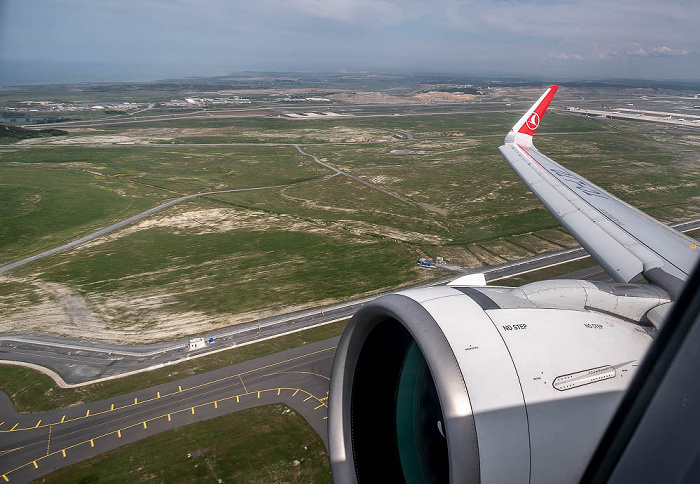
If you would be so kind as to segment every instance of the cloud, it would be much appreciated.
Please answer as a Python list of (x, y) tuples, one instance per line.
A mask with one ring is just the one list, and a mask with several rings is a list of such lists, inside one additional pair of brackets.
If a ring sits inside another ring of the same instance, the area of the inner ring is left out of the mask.
[(657, 47), (652, 49), (649, 55), (661, 57), (678, 56), (685, 56), (690, 55), (689, 51), (682, 49), (675, 49), (665, 46)]
[(212, 65), (221, 70), (262, 69), (392, 69), (538, 73), (550, 67), (561, 71), (603, 73), (598, 67), (628, 69), (639, 66), (662, 75), (676, 75), (678, 65), (683, 76), (700, 77), (700, 64), (695, 59), (700, 49), (700, 36), (696, 35), (700, 4), (697, 0), (419, 0), (99, 0), (33, 0), (0, 0), (0, 45), (0, 59), (30, 61), (140, 63), (144, 65), (169, 64), (186, 67), (196, 74), (198, 65)]
[(579, 54), (556, 53), (551, 56), (553, 59), (567, 61), (573, 60), (574, 61), (578, 61), (583, 60), (586, 58), (585, 57)]
[(278, 8), (295, 12), (302, 15), (307, 15), (345, 23), (362, 24), (372, 25), (376, 24), (395, 25), (411, 19), (419, 18), (429, 13), (429, 2), (422, 0), (409, 0), (405, 1), (389, 0), (297, 0), (293, 1), (283, 0), (267, 0)]
[(644, 46), (638, 44), (621, 53), (615, 52), (611, 52), (603, 57), (607, 59), (611, 59), (625, 57), (685, 57), (693, 54), (694, 53), (685, 49), (667, 47), (669, 46), (661, 46), (650, 48), (644, 48)]

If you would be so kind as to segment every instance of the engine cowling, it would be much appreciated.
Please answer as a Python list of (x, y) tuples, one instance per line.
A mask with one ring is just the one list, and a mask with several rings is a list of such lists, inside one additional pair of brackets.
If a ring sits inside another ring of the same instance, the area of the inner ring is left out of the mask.
[[(654, 287), (603, 284), (578, 281), (550, 281), (517, 289), (438, 287), (406, 291), (381, 297), (356, 312), (339, 342), (332, 374), (329, 409), (329, 451), (335, 484), (380, 482), (433, 483), (564, 483), (578, 480), (652, 339), (640, 323), (647, 311), (669, 300), (666, 294)], [(615, 307), (625, 308), (619, 314), (612, 314)]]

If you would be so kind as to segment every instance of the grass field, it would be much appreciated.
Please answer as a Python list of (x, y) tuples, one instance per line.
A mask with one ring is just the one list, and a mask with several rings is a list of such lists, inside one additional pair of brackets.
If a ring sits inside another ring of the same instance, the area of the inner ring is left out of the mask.
[(199, 148), (195, 149), (175, 148), (150, 151), (134, 147), (103, 148), (85, 147), (55, 147), (51, 148), (22, 149), (0, 152), (0, 259), (11, 260), (55, 246), (179, 196), (203, 191), (233, 189), (292, 184), (323, 176), (327, 171), (290, 147)]
[[(60, 328), (52, 328), (52, 332), (80, 337), (88, 330), (92, 339), (149, 342), (196, 333), (306, 307), (332, 303), (436, 276), (431, 272), (421, 271), (413, 264), (419, 253), (411, 246), (367, 234), (357, 234), (318, 222), (224, 206), (213, 200), (197, 200), (172, 208), (116, 234), (20, 268), (0, 281), (12, 285), (0, 294), (0, 309), (5, 316), (0, 327), (7, 331), (14, 325), (24, 327), (23, 331), (42, 331), (41, 322), (33, 319), (39, 307), (47, 319), (65, 321)], [(25, 293), (42, 299), (38, 305), (23, 305), (10, 290), (24, 284)], [(88, 312), (73, 312), (66, 321), (65, 306), (80, 297)]]
[[(148, 341), (203, 331), (305, 307), (316, 306), (408, 285), (438, 275), (413, 265), (418, 256), (442, 257), (467, 267), (496, 264), (566, 247), (575, 244), (496, 151), (516, 115), (506, 112), (468, 114), (396, 116), (314, 120), (267, 118), (206, 118), (161, 122), (148, 126), (123, 125), (73, 133), (68, 139), (92, 143), (102, 135), (176, 144), (164, 146), (28, 147), (0, 153), (0, 173), (9, 173), (1, 187), (7, 209), (0, 213), (2, 259), (13, 259), (67, 240), (171, 197), (208, 190), (277, 186), (261, 191), (209, 195), (177, 206), (88, 245), (20, 268), (0, 280), (0, 331), (46, 331), (79, 337), (88, 330), (93, 338)], [(538, 147), (553, 158), (630, 203), (668, 222), (700, 214), (698, 158), (699, 136), (686, 132), (660, 131), (653, 125), (596, 120), (550, 113), (538, 132)], [(289, 146), (177, 146), (180, 141), (262, 141), (305, 142), (304, 151), (375, 186), (333, 173)], [(410, 142), (401, 131), (411, 132), (417, 139)], [(400, 200), (374, 188), (384, 189), (405, 199)], [(79, 312), (67, 303), (79, 301)]]
[[(207, 483), (236, 482), (252, 484), (285, 483), (310, 483), (319, 484), (332, 482), (327, 452), (320, 438), (302, 417), (284, 405), (270, 405), (242, 411), (202, 422), (187, 425), (125, 446), (54, 472), (33, 482), (44, 484), (120, 484), (130, 482), (161, 483)], [(143, 458), (150, 455), (158, 458)]]
[[(470, 267), (499, 263), (574, 245), (575, 241), (550, 216), (496, 150), (519, 113), (483, 111), (470, 114), (408, 115), (311, 120), (265, 117), (205, 118), (75, 129), (63, 141), (84, 146), (62, 146), (52, 139), (0, 149), (0, 259), (8, 261), (44, 250), (175, 197), (200, 191), (275, 186), (267, 190), (210, 195), (183, 203), (90, 244), (26, 266), (0, 277), (0, 332), (40, 332), (123, 341), (155, 341), (195, 333), (292, 310), (344, 300), (417, 282), (444, 274), (417, 268), (414, 260), (426, 254)], [(320, 454), (296, 467), (289, 464), (298, 457), (300, 442), (308, 442), (305, 430), (278, 427), (296, 436), (286, 445), (274, 430), (282, 410), (273, 407), (230, 416), (232, 423), (217, 420), (162, 435), (46, 478), (46, 482), (204, 481), (275, 482), (330, 482), (326, 460)], [(667, 222), (700, 214), (700, 135), (645, 124), (586, 119), (551, 112), (538, 130), (538, 149), (626, 201)], [(58, 389), (48, 377), (23, 368), (0, 365), (0, 385), (21, 412), (34, 412), (107, 398), (340, 334), (343, 322), (122, 379), (70, 390)], [(291, 146), (203, 146), (207, 143), (303, 143), (305, 151), (357, 177), (407, 199), (409, 204), (316, 164)], [(500, 285), (520, 285), (592, 265), (588, 259), (496, 282)], [(155, 92), (119, 93), (126, 100), (140, 100), (152, 95), (175, 98), (181, 85)], [(145, 467), (138, 455), (161, 452), (175, 458), (160, 467)], [(54, 91), (55, 97), (108, 99), (109, 94), (98, 91), (77, 93)], [(192, 450), (203, 452), (192, 460), (181, 457)], [(407, 150), (424, 154), (392, 154), (391, 150)], [(410, 142), (403, 130), (417, 138)]]
[[(420, 115), (380, 116), (353, 116), (341, 118), (311, 119), (254, 116), (246, 117), (204, 117), (155, 121), (149, 123), (105, 125), (86, 128), (66, 128), (72, 135), (73, 142), (80, 142), (80, 136), (90, 136), (96, 141), (104, 141), (113, 136), (123, 136), (133, 140), (148, 139), (155, 143), (177, 144), (234, 143), (330, 143), (384, 142), (407, 139), (403, 132), (409, 132), (417, 138), (493, 137), (494, 142), (499, 142), (519, 116), (518, 112), (497, 112), (477, 111), (473, 113), (455, 113)], [(572, 133), (607, 131), (606, 127), (600, 123), (582, 118), (553, 113), (548, 115), (549, 132)], [(542, 132), (548, 132), (543, 123)]]

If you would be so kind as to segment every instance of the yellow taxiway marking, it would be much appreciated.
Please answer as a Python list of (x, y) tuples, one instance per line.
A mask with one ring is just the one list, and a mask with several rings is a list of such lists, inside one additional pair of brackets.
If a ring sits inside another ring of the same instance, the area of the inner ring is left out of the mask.
[(325, 379), (330, 381), (330, 378), (324, 375), (313, 372), (299, 371), (280, 371), (278, 372), (274, 372), (264, 375), (263, 376), (263, 377), (268, 376), (284, 374), (303, 374), (317, 376)]
[(42, 421), (43, 420), (39, 420), (35, 426), (34, 428), (38, 428)]
[[(287, 363), (304, 359), (305, 358), (334, 350), (337, 347), (333, 347), (327, 348), (288, 359), (246, 371), (239, 374), (229, 376), (194, 386), (183, 390), (181, 385), (178, 385), (178, 391), (164, 396), (172, 395), (176, 393), (189, 391), (200, 388), (234, 378), (239, 378), (247, 395), (249, 394), (241, 375), (257, 372), (264, 369), (270, 368)], [(60, 422), (48, 423), (44, 423), (41, 427), (76, 421), (84, 418), (88, 418), (91, 416), (88, 409), (85, 416), (75, 417), (77, 418), (66, 419), (64, 415)], [(5, 430), (0, 430), (0, 434), (6, 432), (31, 430), (39, 427), (39, 425), (32, 427), (21, 428), (17, 429), (19, 424), (15, 424), (11, 429)], [(100, 415), (115, 410), (115, 405), (111, 404), (110, 409), (100, 412), (93, 413), (92, 416)], [(141, 401), (141, 404), (149, 402), (155, 398)], [(159, 391), (156, 398), (162, 398)], [(136, 398), (134, 404), (138, 404)], [(328, 378), (322, 375), (317, 375), (326, 378)]]
[(33, 463), (34, 468), (38, 468), (38, 466), (36, 462), (36, 461), (31, 462)]
[[(53, 452), (17, 467), (4, 473), (3, 477), (8, 481), (7, 475), (31, 464), (38, 468), (37, 462), (43, 459), (59, 454), (65, 458), (67, 450), (85, 444), (89, 442), (91, 447), (95, 446), (94, 441), (98, 439), (116, 433), (113, 430), (102, 435), (95, 436), (91, 439), (80, 442), (58, 451)], [(300, 392), (306, 393), (307, 397), (304, 401), (315, 399), (322, 405), (316, 407), (316, 409), (326, 405), (321, 399), (303, 389), (293, 388), (278, 387), (256, 391), (260, 393), (277, 390), (279, 396), (282, 390), (294, 390), (294, 395)], [(185, 412), (188, 408), (194, 414), (196, 407), (204, 406), (213, 403), (218, 407), (218, 401), (222, 401), (231, 400), (235, 397), (238, 402), (241, 396), (250, 394), (249, 393), (226, 397), (200, 404), (192, 407), (186, 407), (172, 413)], [(141, 425), (147, 430), (147, 422), (161, 418), (166, 415), (160, 415), (147, 420), (130, 425), (120, 429), (116, 430), (117, 437), (121, 438), (121, 431)], [(167, 414), (168, 421), (171, 421), (171, 412)], [(327, 415), (322, 418), (327, 421)]]
[(3, 474), (2, 476), (5, 482), (9, 482), (9, 480), (6, 475)]
[(321, 403), (321, 404), (314, 408), (314, 410), (315, 410), (324, 406), (326, 405), (323, 403)]
[(1, 451), (0, 452), (0, 457), (4, 456), (11, 453), (24, 448), (32, 446), (32, 444), (28, 444), (30, 445), (26, 445), (18, 447), (13, 449), (9, 449)]

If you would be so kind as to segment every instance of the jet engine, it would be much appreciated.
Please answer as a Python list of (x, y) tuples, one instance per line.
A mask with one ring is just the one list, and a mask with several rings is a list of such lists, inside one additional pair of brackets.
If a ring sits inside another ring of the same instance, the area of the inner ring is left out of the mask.
[(514, 289), (495, 287), (436, 287), (404, 291), (380, 297), (356, 312), (339, 342), (332, 374), (329, 407), (329, 449), (334, 483), (473, 483), (496, 484), (577, 482), (652, 339), (654, 329), (645, 315), (651, 310), (670, 301), (668, 294), (655, 286), (560, 280), (539, 282)]

